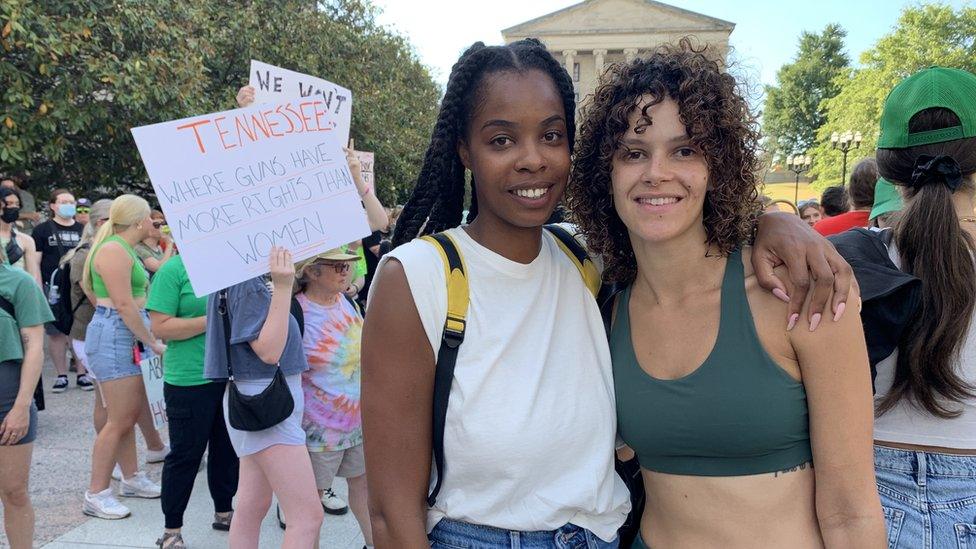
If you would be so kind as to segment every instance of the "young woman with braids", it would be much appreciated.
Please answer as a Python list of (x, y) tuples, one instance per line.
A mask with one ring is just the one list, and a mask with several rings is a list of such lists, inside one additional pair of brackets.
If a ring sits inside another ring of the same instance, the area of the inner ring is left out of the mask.
[(902, 314), (875, 315), (867, 299), (863, 318), (867, 332), (878, 330), (881, 320), (897, 318), (902, 322), (879, 327), (893, 337), (893, 352), (877, 364), (874, 462), (891, 548), (976, 547), (976, 289), (976, 215), (976, 75), (962, 70), (934, 67), (916, 73), (895, 86), (884, 103), (876, 157), (880, 175), (900, 188), (906, 205), (891, 230), (866, 233), (881, 252), (861, 282), (866, 288), (885, 283), (883, 277), (909, 276), (917, 284), (916, 299), (902, 299), (897, 305)]
[(884, 527), (871, 464), (871, 384), (864, 338), (857, 315), (836, 318), (817, 329), (823, 314), (791, 315), (786, 331), (781, 326), (789, 307), (761, 288), (747, 242), (752, 213), (757, 208), (758, 130), (733, 77), (684, 39), (678, 46), (663, 46), (651, 55), (609, 69), (586, 112), (567, 196), (569, 208), (593, 251), (603, 256), (607, 278), (625, 287), (616, 298), (610, 338), (619, 435), (639, 456), (647, 499), (636, 547), (692, 548), (817, 547), (883, 547)]
[[(568, 180), (575, 129), (574, 87), (567, 73), (538, 40), (524, 40), (505, 46), (472, 45), (454, 66), (416, 188), (397, 224), (393, 250), (383, 259), (374, 280), (363, 338), (363, 412), (371, 518), (377, 548), (463, 547), (616, 547), (616, 532), (628, 512), (627, 493), (613, 469), (615, 427), (610, 359), (599, 309), (574, 265), (542, 227), (560, 200)], [(465, 258), (470, 299), (465, 339), (459, 350), (444, 434), (445, 472), (437, 500), (429, 509), (425, 502), (431, 482), (432, 400), (435, 362), (446, 314), (446, 279), (436, 248), (414, 237), (446, 230)], [(833, 270), (824, 256), (840, 259), (795, 216), (772, 216), (765, 220), (766, 242), (818, 264), (823, 273), (816, 303), (823, 307), (834, 281), (832, 270), (841, 271), (838, 283), (846, 294), (850, 278), (842, 261)], [(461, 227), (466, 171), (470, 171), (473, 190), (467, 226)], [(792, 264), (806, 277), (806, 261)]]

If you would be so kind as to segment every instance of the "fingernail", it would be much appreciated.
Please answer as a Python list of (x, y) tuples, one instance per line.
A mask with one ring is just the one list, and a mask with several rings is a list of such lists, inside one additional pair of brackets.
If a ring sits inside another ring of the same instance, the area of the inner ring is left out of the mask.
[(799, 314), (794, 313), (794, 314), (790, 316), (788, 324), (787, 330), (790, 331), (795, 327), (797, 323), (799, 318)]
[(788, 295), (780, 288), (774, 288), (772, 291), (773, 295), (785, 302), (789, 303), (790, 299)]
[(816, 313), (811, 317), (809, 330), (812, 332), (816, 330), (819, 325), (821, 321), (822, 317), (821, 313)]
[(837, 307), (836, 311), (833, 318), (833, 321), (838, 321), (842, 317), (844, 313), (846, 308), (846, 302), (841, 302)]

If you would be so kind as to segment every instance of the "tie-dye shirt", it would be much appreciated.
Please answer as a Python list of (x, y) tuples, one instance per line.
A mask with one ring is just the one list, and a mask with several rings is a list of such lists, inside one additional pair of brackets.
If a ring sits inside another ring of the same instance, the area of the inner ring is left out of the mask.
[(341, 297), (335, 305), (327, 306), (313, 302), (300, 292), (296, 297), (303, 310), (305, 327), (303, 342), (309, 368), (302, 376), (305, 405), (302, 426), (306, 432), (308, 449), (313, 452), (336, 451), (353, 447), (363, 443), (360, 408), (360, 382), (361, 376), (360, 355), (362, 316), (347, 299)]

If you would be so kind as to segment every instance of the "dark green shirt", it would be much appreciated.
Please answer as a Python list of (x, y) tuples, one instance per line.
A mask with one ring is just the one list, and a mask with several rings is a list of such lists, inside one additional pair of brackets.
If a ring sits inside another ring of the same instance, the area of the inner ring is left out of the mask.
[[(184, 319), (206, 316), (207, 298), (196, 298), (181, 256), (175, 256), (163, 265), (154, 277), (145, 309)], [(205, 345), (205, 337), (202, 333), (189, 339), (167, 341), (167, 349), (163, 357), (164, 381), (172, 385), (181, 386), (193, 386), (211, 382), (203, 377), (203, 369)]]
[(40, 325), (54, 320), (51, 310), (40, 288), (31, 276), (24, 271), (4, 263), (0, 263), (0, 294), (14, 306), (16, 319), (0, 307), (0, 362), (24, 359), (20, 329)]

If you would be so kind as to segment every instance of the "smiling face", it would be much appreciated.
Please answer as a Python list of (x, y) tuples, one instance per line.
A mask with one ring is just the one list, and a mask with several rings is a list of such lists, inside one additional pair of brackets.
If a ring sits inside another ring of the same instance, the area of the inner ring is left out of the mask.
[(501, 223), (523, 228), (537, 227), (544, 224), (561, 198), (567, 183), (570, 161), (565, 112), (562, 100), (551, 78), (544, 72), (534, 69), (522, 72), (505, 71), (487, 75), (480, 86), (480, 100), (468, 125), (467, 137), (457, 145), (464, 166), (471, 171), (475, 179), (479, 213), (476, 222)]
[(705, 233), (702, 223), (704, 202), (708, 184), (709, 171), (705, 157), (692, 141), (679, 117), (679, 110), (676, 102), (668, 98), (646, 109), (651, 124), (643, 117), (642, 110), (652, 98), (643, 95), (629, 116), (629, 126), (622, 136), (612, 160), (611, 180), (614, 204), (618, 214), (634, 240), (664, 242), (692, 231), (700, 232), (704, 241)]

